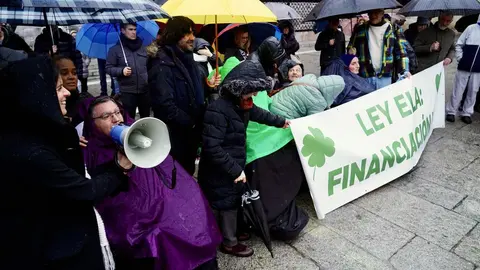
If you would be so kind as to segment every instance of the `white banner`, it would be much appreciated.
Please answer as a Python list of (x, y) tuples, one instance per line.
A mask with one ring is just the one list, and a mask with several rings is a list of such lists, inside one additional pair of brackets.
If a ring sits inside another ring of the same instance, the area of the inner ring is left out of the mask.
[(434, 128), (445, 128), (445, 77), (443, 64), (440, 63), (412, 77), (401, 81), (345, 104), (327, 111), (292, 121), (291, 127), (302, 163), (318, 218), (324, 218), (327, 213), (409, 172), (417, 164)]

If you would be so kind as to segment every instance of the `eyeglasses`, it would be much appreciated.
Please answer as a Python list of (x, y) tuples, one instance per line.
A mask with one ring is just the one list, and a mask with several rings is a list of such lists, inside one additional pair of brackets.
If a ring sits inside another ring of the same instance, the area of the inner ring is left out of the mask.
[(93, 120), (98, 119), (107, 120), (111, 118), (115, 115), (117, 117), (119, 117), (121, 114), (121, 112), (117, 110), (117, 111), (106, 113), (104, 113), (100, 116), (92, 118), (95, 119)]

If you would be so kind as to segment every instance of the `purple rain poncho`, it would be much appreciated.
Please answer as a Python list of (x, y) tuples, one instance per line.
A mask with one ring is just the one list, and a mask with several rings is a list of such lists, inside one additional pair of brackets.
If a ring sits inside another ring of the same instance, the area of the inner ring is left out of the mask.
[[(216, 257), (216, 250), (222, 239), (213, 214), (200, 188), (194, 179), (176, 161), (176, 187), (170, 190), (166, 185), (170, 186), (174, 161), (170, 155), (159, 165), (150, 169), (137, 168), (129, 173), (130, 179), (128, 190), (105, 200), (96, 207), (103, 219), (110, 245), (117, 255), (129, 258), (155, 258), (155, 269), (193, 269), (206, 262)], [(113, 140), (96, 129), (93, 122), (87, 115), (87, 108), (93, 99), (89, 99), (80, 105), (79, 111), (85, 118), (83, 133), (88, 142), (88, 146), (84, 151), (87, 169), (90, 173), (98, 165), (113, 160), (117, 147)], [(124, 114), (125, 123), (130, 125), (133, 121)]]

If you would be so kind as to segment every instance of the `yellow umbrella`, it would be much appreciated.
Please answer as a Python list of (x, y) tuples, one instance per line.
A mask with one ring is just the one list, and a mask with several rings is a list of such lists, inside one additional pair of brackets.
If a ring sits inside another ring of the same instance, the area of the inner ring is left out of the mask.
[[(224, 24), (229, 23), (242, 23), (265, 22), (276, 22), (277, 18), (268, 7), (263, 4), (260, 0), (168, 0), (162, 7), (171, 17), (178, 16), (184, 16), (189, 18), (196, 24), (201, 24), (205, 25), (210, 24), (215, 24), (215, 48), (218, 49), (218, 23)], [(216, 55), (216, 72), (218, 75), (218, 52)], [(162, 22), (166, 22), (166, 20), (156, 20)]]
[[(219, 23), (242, 23), (265, 22), (276, 22), (277, 18), (268, 7), (266, 7), (260, 0), (169, 0), (161, 7), (171, 16), (184, 16), (193, 20), (195, 24), (203, 24), (203, 25)], [(165, 20), (157, 20), (164, 22)]]

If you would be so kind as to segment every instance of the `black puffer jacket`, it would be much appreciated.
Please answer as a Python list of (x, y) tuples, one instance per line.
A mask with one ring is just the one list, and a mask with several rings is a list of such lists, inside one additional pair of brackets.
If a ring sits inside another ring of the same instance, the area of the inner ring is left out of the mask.
[(247, 59), (257, 61), (261, 64), (267, 76), (273, 77), (275, 74), (274, 64), (277, 64), (278, 68), (286, 57), (286, 53), (279, 40), (272, 36), (264, 40), (259, 46), (257, 50), (249, 55)]
[(283, 33), (283, 29), (287, 28), (289, 29), (289, 33), (287, 35), (283, 34), (282, 35), (281, 43), (286, 52), (286, 56), (289, 57), (296, 54), (294, 53), (298, 51), (300, 47), (298, 42), (295, 37), (295, 31), (293, 26), (291, 22), (287, 20), (286, 20), (279, 22), (278, 26)]
[(244, 188), (242, 183), (234, 183), (235, 179), (240, 176), (245, 167), (246, 159), (246, 130), (249, 120), (273, 126), (282, 127), (285, 122), (283, 118), (272, 114), (254, 105), (250, 110), (241, 109), (239, 105), (240, 96), (254, 92), (266, 90), (271, 84), (262, 69), (259, 63), (246, 60), (233, 69), (226, 77), (220, 86), (221, 97), (208, 106), (204, 119), (203, 144), (199, 173), (199, 182), (214, 210), (228, 210), (237, 208), (240, 204), (240, 199)]

